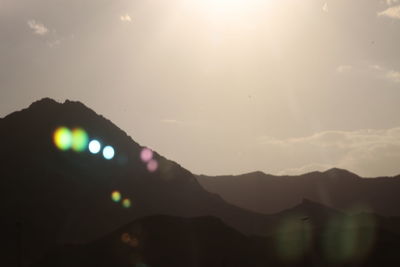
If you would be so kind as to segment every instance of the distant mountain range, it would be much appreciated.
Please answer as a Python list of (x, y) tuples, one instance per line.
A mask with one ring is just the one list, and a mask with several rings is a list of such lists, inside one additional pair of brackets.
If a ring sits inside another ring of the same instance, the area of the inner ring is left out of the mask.
[[(382, 217), (370, 213), (348, 216), (340, 210), (360, 203), (379, 214), (390, 215), (400, 214), (397, 209), (398, 178), (363, 179), (346, 171), (334, 169), (324, 173), (312, 173), (297, 177), (275, 177), (257, 173), (234, 177), (213, 177), (196, 176), (176, 163), (140, 145), (111, 122), (79, 102), (67, 101), (63, 104), (47, 98), (32, 104), (26, 109), (11, 114), (0, 120), (1, 151), (0, 156), (0, 237), (0, 266), (78, 267), (83, 266), (153, 266), (276, 266), (317, 262), (331, 262), (324, 249), (330, 246), (337, 250), (343, 242), (353, 244), (339, 256), (339, 263), (357, 258), (376, 257), (369, 261), (375, 263), (385, 255), (398, 263), (392, 248), (398, 248), (399, 219)], [(88, 146), (82, 132), (87, 133), (89, 140), (99, 141)], [(76, 138), (72, 140), (68, 129), (78, 129)], [(343, 233), (349, 233), (337, 241), (335, 237)], [(316, 255), (310, 248), (321, 249)], [(386, 254), (382, 253), (382, 248), (390, 248)], [(109, 145), (107, 152), (100, 150)], [(321, 240), (328, 240), (324, 246)], [(262, 212), (277, 213), (268, 215)]]
[(400, 176), (392, 177), (363, 178), (346, 170), (334, 168), (324, 172), (313, 172), (297, 176), (275, 176), (266, 174), (262, 172), (256, 172), (235, 176), (218, 176), (214, 177), (201, 175), (197, 176), (199, 183), (208, 191), (218, 194), (228, 202), (253, 211), (268, 214), (278, 212), (288, 207), (293, 206), (300, 202), (304, 198), (306, 198), (325, 205), (350, 212), (370, 211), (387, 216), (400, 216)]

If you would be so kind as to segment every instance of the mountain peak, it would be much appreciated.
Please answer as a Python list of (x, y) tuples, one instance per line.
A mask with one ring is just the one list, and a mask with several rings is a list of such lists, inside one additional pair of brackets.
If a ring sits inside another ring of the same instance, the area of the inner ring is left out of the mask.
[(61, 104), (59, 103), (55, 100), (51, 98), (47, 97), (46, 97), (44, 98), (43, 98), (32, 103), (29, 107), (41, 106), (46, 105), (48, 105)]
[(285, 216), (289, 215), (303, 217), (310, 217), (314, 219), (320, 219), (337, 216), (343, 214), (343, 213), (335, 209), (317, 202), (311, 200), (306, 198), (303, 198), (302, 202), (299, 204), (289, 209), (287, 209), (279, 213), (280, 214)]
[(296, 206), (299, 207), (299, 206), (306, 207), (316, 207), (325, 208), (323, 209), (327, 208), (329, 208), (322, 204), (307, 198), (303, 198), (301, 203), (298, 205)]
[(28, 108), (29, 109), (35, 109), (42, 108), (40, 109), (54, 108), (55, 106), (64, 107), (71, 107), (75, 109), (77, 108), (91, 110), (85, 104), (79, 101), (76, 101), (67, 99), (63, 102), (65, 103), (59, 102), (49, 97), (45, 97), (32, 103)]
[(358, 178), (360, 177), (356, 174), (344, 169), (336, 168), (332, 168), (322, 173), (329, 175), (331, 177), (351, 177)]
[(261, 171), (255, 171), (251, 172), (240, 175), (238, 176), (246, 176), (259, 177), (266, 176), (266, 173), (265, 173)]
[(26, 120), (31, 121), (38, 117), (42, 118), (55, 117), (74, 117), (74, 119), (80, 119), (85, 113), (87, 117), (88, 116), (99, 115), (80, 101), (65, 100), (64, 103), (60, 102), (48, 97), (46, 97), (32, 103), (28, 107), (18, 111), (13, 112), (7, 115), (3, 119), (9, 119), (19, 117), (19, 120)]

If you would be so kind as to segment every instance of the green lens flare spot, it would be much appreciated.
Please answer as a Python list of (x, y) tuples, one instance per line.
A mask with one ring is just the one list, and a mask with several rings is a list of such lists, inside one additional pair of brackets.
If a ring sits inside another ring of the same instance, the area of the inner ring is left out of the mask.
[(72, 134), (70, 130), (68, 128), (64, 127), (60, 127), (56, 129), (53, 135), (53, 141), (56, 147), (59, 149), (64, 151), (70, 149), (72, 145)]
[(85, 151), (88, 145), (88, 135), (85, 130), (84, 130), (80, 128), (77, 128), (72, 131), (72, 149), (77, 152), (80, 152)]
[(111, 199), (115, 202), (119, 202), (121, 199), (121, 193), (118, 191), (113, 191), (111, 195)]
[(130, 208), (131, 207), (131, 203), (130, 199), (126, 198), (122, 201), (122, 206), (125, 208)]

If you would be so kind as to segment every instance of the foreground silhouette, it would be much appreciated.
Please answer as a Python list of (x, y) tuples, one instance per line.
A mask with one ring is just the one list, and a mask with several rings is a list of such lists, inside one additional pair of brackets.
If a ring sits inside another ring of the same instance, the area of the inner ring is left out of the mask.
[(304, 199), (302, 204), (276, 215), (279, 223), (270, 228), (267, 237), (244, 235), (226, 225), (219, 219), (212, 217), (203, 217), (190, 219), (168, 216), (154, 216), (143, 218), (124, 226), (100, 239), (83, 245), (58, 246), (33, 267), (42, 267), (127, 266), (174, 266), (178, 267), (191, 266), (324, 266), (398, 266), (400, 262), (398, 251), (400, 247), (400, 228), (393, 228), (393, 221), (370, 214), (362, 214), (350, 216)]

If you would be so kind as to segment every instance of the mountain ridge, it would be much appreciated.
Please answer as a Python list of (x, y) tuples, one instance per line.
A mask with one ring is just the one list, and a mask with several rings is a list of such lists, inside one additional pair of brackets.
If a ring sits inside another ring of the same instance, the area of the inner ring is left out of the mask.
[[(192, 173), (175, 162), (169, 160), (154, 151), (152, 157), (157, 162), (158, 168), (152, 172), (148, 170), (140, 155), (145, 147), (138, 144), (121, 129), (80, 102), (66, 101), (62, 104), (51, 99), (47, 98), (35, 102), (27, 108), (10, 114), (0, 120), (0, 139), (2, 140), (0, 192), (0, 206), (4, 220), (0, 222), (0, 232), (5, 235), (2, 253), (6, 262), (15, 262), (16, 235), (20, 229), (14, 225), (21, 220), (25, 249), (24, 254), (28, 263), (33, 261), (57, 243), (71, 241), (90, 241), (110, 230), (137, 218), (153, 214), (165, 214), (186, 217), (209, 215), (217, 216), (229, 225), (243, 232), (252, 233), (261, 233), (264, 226), (269, 221), (269, 216), (239, 208), (226, 202), (214, 193), (206, 192)], [(100, 155), (94, 155), (88, 152), (62, 151), (56, 148), (53, 142), (53, 133), (60, 125), (71, 128), (80, 127), (86, 131), (91, 139), (96, 139), (115, 148), (115, 158), (107, 161)], [(111, 195), (116, 189), (123, 197), (130, 200), (131, 206), (127, 208), (112, 201)]]
[(260, 172), (254, 172), (233, 176), (234, 175), (222, 176), (212, 176), (198, 175), (196, 176), (202, 186), (207, 190), (218, 194), (230, 203), (255, 211), (268, 214), (275, 213), (295, 204), (306, 198), (340, 210), (344, 210), (364, 207), (367, 211), (371, 210), (379, 214), (387, 216), (400, 216), (400, 208), (395, 205), (400, 199), (397, 192), (400, 192), (400, 175), (391, 177), (363, 178), (349, 171), (337, 168), (333, 168), (323, 172), (312, 172), (300, 175), (294, 176), (285, 175), (277, 176)]

